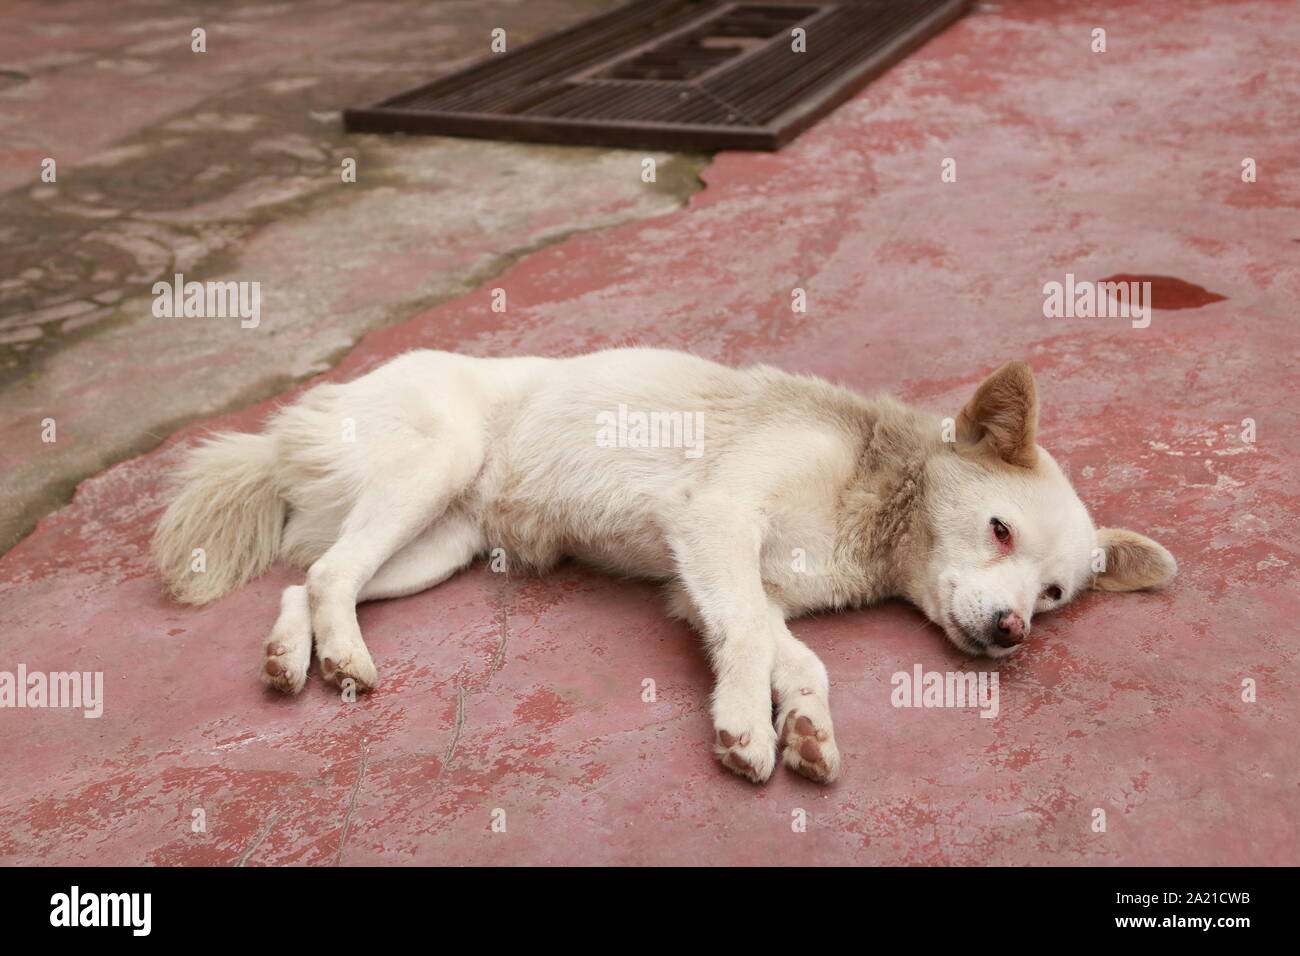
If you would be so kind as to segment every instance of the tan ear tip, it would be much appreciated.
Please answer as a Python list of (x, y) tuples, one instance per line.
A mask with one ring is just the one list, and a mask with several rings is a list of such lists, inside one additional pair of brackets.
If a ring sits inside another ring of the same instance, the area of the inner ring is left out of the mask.
[(1159, 589), (1170, 583), (1178, 572), (1178, 562), (1166, 547), (1150, 538), (1125, 529), (1100, 527), (1098, 531), (1098, 541), (1109, 551), (1115, 549), (1114, 566), (1094, 577), (1093, 587), (1101, 590), (1122, 591)]
[(1012, 375), (1023, 379), (1027, 379), (1032, 382), (1034, 379), (1033, 369), (1028, 362), (1022, 359), (1014, 359), (1005, 363), (999, 371), (999, 374)]
[(1152, 558), (1162, 579), (1160, 583), (1165, 583), (1177, 573), (1178, 566), (1177, 561), (1171, 552), (1159, 542), (1144, 536), (1138, 536), (1144, 543), (1148, 544), (1152, 552)]
[(1171, 583), (1177, 572), (1177, 562), (1170, 552), (1157, 542), (1152, 542), (1155, 546), (1156, 550), (1146, 569), (1146, 574), (1139, 582), (1140, 589), (1147, 590), (1161, 589)]
[(1178, 572), (1178, 562), (1170, 552), (1162, 546), (1160, 546), (1164, 565), (1162, 578), (1154, 587), (1161, 587), (1171, 582)]

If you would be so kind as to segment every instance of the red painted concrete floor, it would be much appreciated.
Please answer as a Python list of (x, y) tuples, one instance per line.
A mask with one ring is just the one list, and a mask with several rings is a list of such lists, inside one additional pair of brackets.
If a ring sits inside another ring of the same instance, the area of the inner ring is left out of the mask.
[[(182, 447), (210, 427), (256, 428), (271, 402), (182, 431), (164, 448), (83, 483), (75, 500), (0, 561), (3, 670), (102, 670), (107, 704), (98, 720), (70, 711), (1, 710), (0, 862), (281, 865), (394, 863), (1297, 864), (1297, 440), (1294, 381), (1299, 291), (1300, 22), (1288, 0), (1247, 3), (1009, 3), (981, 8), (778, 155), (721, 154), (705, 174), (707, 188), (679, 213), (578, 236), (524, 259), (501, 278), (511, 311), (493, 314), (486, 288), (372, 335), (328, 378), (346, 379), (409, 347), (458, 348), (474, 354), (564, 354), (631, 342), (684, 347), (726, 361), (764, 360), (954, 412), (984, 371), (1018, 355), (1036, 367), (1045, 406), (1041, 440), (1065, 462), (1099, 522), (1136, 527), (1167, 543), (1181, 562), (1181, 577), (1164, 593), (1086, 596), (1041, 626), (1024, 656), (1000, 667), (1001, 715), (988, 721), (972, 710), (901, 710), (890, 707), (892, 673), (971, 667), (914, 610), (894, 605), (794, 624), (828, 664), (845, 775), (825, 790), (781, 770), (761, 789), (723, 771), (709, 755), (708, 672), (689, 632), (664, 618), (656, 589), (571, 566), (543, 580), (509, 580), (478, 567), (430, 593), (362, 608), (360, 618), (385, 682), (372, 697), (344, 704), (314, 677), (299, 699), (274, 697), (258, 683), (259, 646), (290, 572), (276, 571), (209, 609), (189, 610), (165, 602), (145, 555), (163, 476)], [(1042, 286), (1065, 276), (1170, 275), (1224, 297), (1196, 307), (1158, 310), (1146, 330), (1119, 319), (1044, 319)], [(1089, 52), (1092, 28), (1108, 30), (1108, 53)], [(791, 288), (807, 289), (808, 313), (790, 312)], [(957, 182), (939, 181), (944, 157), (957, 160)], [(1244, 157), (1257, 160), (1258, 182), (1241, 181)], [(642, 679), (656, 681), (657, 701), (642, 701)]]

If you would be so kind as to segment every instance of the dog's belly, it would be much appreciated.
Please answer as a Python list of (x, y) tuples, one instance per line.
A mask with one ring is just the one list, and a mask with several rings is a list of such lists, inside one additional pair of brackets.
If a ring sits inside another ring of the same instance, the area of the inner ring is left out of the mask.
[(615, 574), (622, 574), (642, 578), (664, 580), (674, 576), (674, 563), (672, 554), (666, 543), (652, 529), (644, 534), (624, 535), (614, 541), (593, 541), (578, 543), (571, 548), (573, 557)]
[(565, 557), (575, 558), (614, 573), (653, 579), (667, 579), (674, 574), (674, 558), (663, 530), (656, 518), (634, 509), (620, 510), (614, 502), (554, 495), (542, 502), (533, 497), (498, 493), (482, 497), (478, 508), (488, 548), (503, 548), (511, 565), (521, 565), (540, 574)]

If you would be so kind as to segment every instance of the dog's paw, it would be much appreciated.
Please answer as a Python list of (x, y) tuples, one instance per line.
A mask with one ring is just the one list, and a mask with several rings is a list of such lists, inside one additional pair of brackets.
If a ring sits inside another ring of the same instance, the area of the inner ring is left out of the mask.
[(780, 744), (783, 749), (783, 762), (796, 772), (816, 782), (828, 784), (838, 778), (841, 768), (840, 756), (833, 737), (833, 731), (828, 708), (812, 692), (807, 692), (780, 718), (781, 726)]
[(769, 778), (775, 765), (775, 734), (769, 727), (763, 726), (750, 731), (734, 732), (723, 729), (718, 729), (714, 750), (721, 763), (734, 772), (756, 783), (763, 783)]
[(264, 649), (265, 657), (261, 674), (262, 680), (269, 686), (286, 694), (296, 694), (302, 690), (305, 684), (310, 655), (295, 654), (293, 648), (285, 643), (273, 639), (266, 644)]
[(260, 678), (269, 686), (283, 693), (296, 694), (302, 690), (306, 680), (312, 652), (312, 631), (305, 589), (301, 587), (290, 587), (283, 593), (280, 613), (270, 634), (264, 644)]
[(356, 691), (363, 693), (371, 692), (378, 683), (377, 671), (368, 651), (363, 644), (343, 650), (335, 649), (322, 649), (318, 655), (323, 677), (326, 681), (340, 688), (345, 688), (349, 679)]

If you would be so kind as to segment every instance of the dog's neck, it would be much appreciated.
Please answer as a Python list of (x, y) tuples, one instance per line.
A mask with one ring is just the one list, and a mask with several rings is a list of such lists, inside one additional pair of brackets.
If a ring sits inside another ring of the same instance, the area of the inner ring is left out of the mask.
[(930, 546), (931, 531), (924, 504), (929, 488), (927, 464), (933, 455), (945, 453), (939, 417), (880, 398), (864, 408), (859, 449), (855, 471), (841, 494), (836, 533), (836, 565), (843, 575), (843, 586), (851, 595), (849, 603), (863, 604), (891, 597), (910, 597), (913, 582), (921, 575)]

